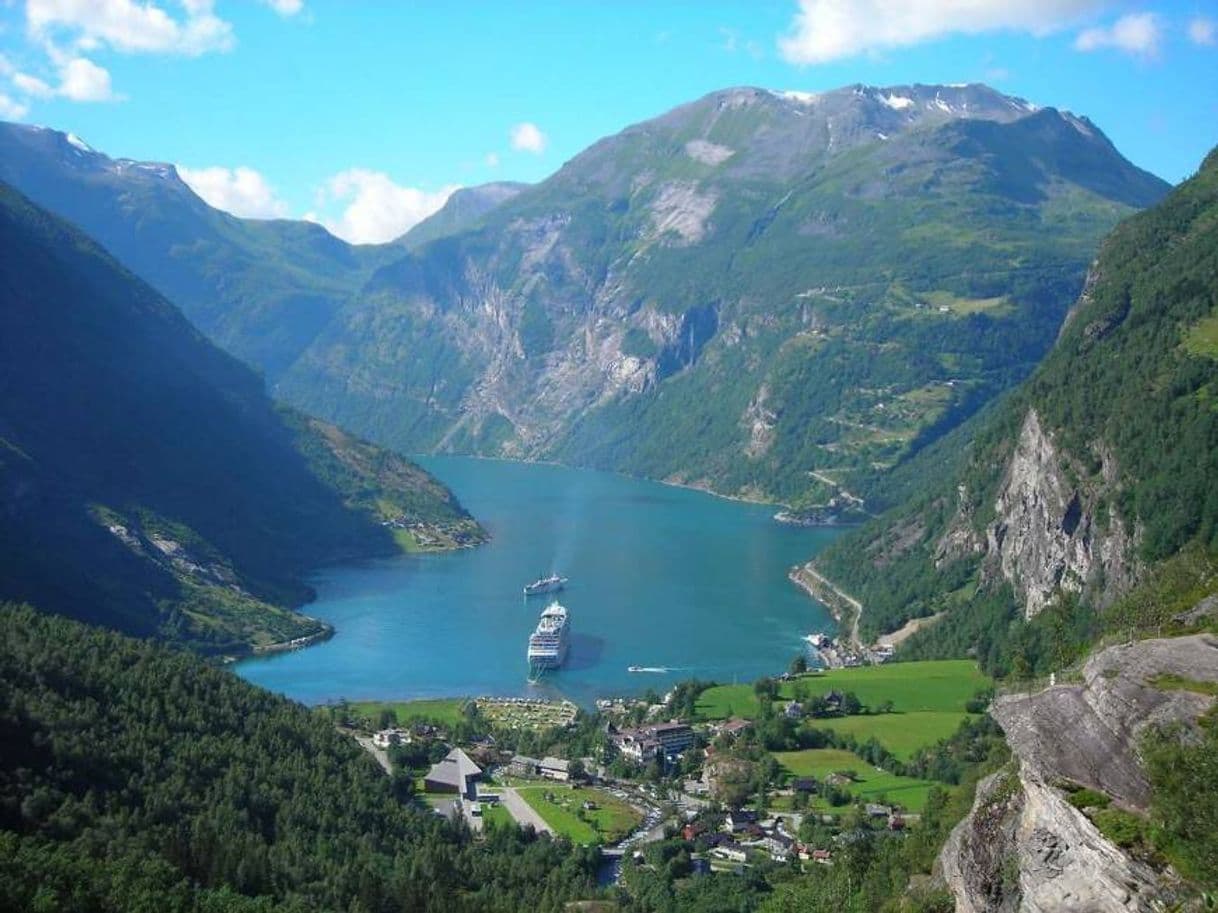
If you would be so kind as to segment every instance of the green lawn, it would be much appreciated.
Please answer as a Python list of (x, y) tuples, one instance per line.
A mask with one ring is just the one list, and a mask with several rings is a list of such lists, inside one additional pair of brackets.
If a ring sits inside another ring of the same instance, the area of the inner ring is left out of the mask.
[(1202, 319), (1188, 329), (1184, 341), (1184, 347), (1190, 354), (1218, 359), (1218, 315), (1212, 315)]
[(935, 784), (929, 781), (905, 777), (877, 770), (851, 752), (835, 749), (809, 749), (795, 752), (777, 752), (773, 755), (785, 771), (796, 777), (813, 777), (820, 780), (835, 772), (848, 770), (854, 772), (858, 781), (842, 787), (853, 795), (866, 801), (885, 801), (899, 805), (912, 812), (922, 812), (928, 793)]
[(890, 752), (902, 761), (909, 760), (921, 748), (931, 746), (955, 733), (965, 715), (958, 712), (931, 711), (927, 712), (899, 713), (827, 719), (813, 721), (815, 726), (854, 735), (861, 743), (873, 736)]
[(495, 827), (511, 825), (515, 826), (515, 820), (507, 809), (498, 803), (482, 803), (482, 816), (484, 823), (484, 827)]
[[(874, 707), (890, 699), (897, 711), (908, 713), (918, 711), (954, 712), (963, 719), (965, 703), (980, 690), (989, 686), (992, 681), (978, 670), (975, 663), (967, 660), (948, 660), (888, 664), (836, 670), (804, 676), (796, 681), (811, 696), (834, 690), (853, 691), (866, 706)], [(752, 718), (758, 713), (758, 703), (752, 684), (715, 686), (702, 693), (697, 704), (697, 715), (701, 720), (721, 719), (733, 716)], [(783, 682), (780, 688), (780, 696), (789, 700), (795, 696), (796, 682)]]
[[(638, 812), (630, 805), (603, 791), (596, 789), (571, 789), (549, 785), (520, 788), (518, 792), (525, 800), (557, 834), (566, 837), (576, 844), (612, 843), (630, 833), (642, 820)], [(596, 810), (582, 811), (581, 805), (587, 799), (599, 806)], [(546, 793), (552, 794), (553, 800), (546, 799)]]
[(349, 703), (352, 713), (369, 720), (375, 725), (384, 709), (393, 712), (399, 726), (414, 720), (426, 720), (451, 725), (463, 720), (463, 709), (468, 701), (463, 698), (399, 701), (355, 701)]

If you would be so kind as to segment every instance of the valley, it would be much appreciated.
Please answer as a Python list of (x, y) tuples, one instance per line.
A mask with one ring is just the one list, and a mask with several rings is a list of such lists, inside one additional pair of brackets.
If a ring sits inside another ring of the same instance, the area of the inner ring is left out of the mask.
[[(1196, 150), (1209, 80), (1163, 76), (1178, 60), (1207, 75), (1218, 25), (1200, 13), (1021, 10), (976, 5), (884, 6), (882, 41), (853, 5), (803, 1), (771, 51), (723, 26), (709, 67), (702, 33), (664, 31), (590, 78), (613, 30), (569, 28), (600, 8), (542, 10), (508, 23), (489, 5), (461, 25), (449, 9), (378, 10), (342, 58), (322, 51), (346, 38), (326, 2), (42, 4), (0, 8), (0, 145), (0, 909), (102, 913), (795, 913), (1203, 913), (1218, 894), (1218, 150), (1162, 181), (1163, 136)], [(924, 83), (911, 46), (933, 41), (995, 82)], [(111, 57), (168, 52), (202, 81), (183, 93), (158, 59), (154, 81)], [(26, 118), (33, 109), (80, 133), (99, 102), (113, 119), (91, 122), (115, 154)], [(891, 83), (828, 85), (828, 63), (854, 56)], [(817, 91), (766, 90), (748, 83), (793, 65)], [(409, 34), (409, 65), (386, 73), (370, 49)], [(1091, 103), (1122, 148), (1091, 118), (1054, 104)], [(544, 99), (518, 77), (545, 62)], [(1028, 101), (1013, 88), (1050, 85), (1059, 97)], [(234, 61), (259, 62), (217, 95)], [(1138, 55), (1137, 84), (1113, 63)]]

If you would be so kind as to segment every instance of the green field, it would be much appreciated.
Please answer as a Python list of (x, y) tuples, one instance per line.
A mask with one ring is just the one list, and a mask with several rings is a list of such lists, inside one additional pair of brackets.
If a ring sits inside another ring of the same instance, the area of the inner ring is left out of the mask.
[[(611, 843), (625, 836), (641, 822), (642, 816), (630, 805), (603, 791), (596, 789), (572, 789), (554, 786), (532, 786), (518, 789), (519, 794), (555, 832), (577, 844)], [(583, 811), (580, 804), (588, 799), (598, 806), (597, 810)], [(546, 798), (547, 792), (553, 796), (552, 800)]]
[[(956, 713), (958, 719), (963, 718), (965, 703), (978, 692), (991, 684), (990, 679), (981, 673), (973, 662), (968, 659), (887, 664), (814, 673), (780, 685), (780, 697), (793, 700), (797, 683), (811, 696), (825, 694), (831, 690), (852, 691), (867, 707), (874, 708), (886, 700), (892, 701), (895, 710), (902, 713), (927, 711)], [(697, 704), (698, 718), (704, 720), (722, 719), (732, 716), (754, 718), (760, 709), (752, 684), (715, 686), (702, 693)]]
[[(904, 777), (878, 770), (850, 752), (836, 749), (809, 749), (795, 752), (775, 752), (774, 757), (784, 769), (794, 777), (813, 777), (820, 781), (833, 772), (850, 770), (855, 774), (857, 782), (841, 787), (864, 801), (884, 801), (899, 805), (911, 812), (921, 812), (925, 805), (928, 793), (935, 784), (930, 781)], [(819, 800), (815, 807), (822, 807)]]
[(1218, 315), (1213, 315), (1202, 319), (1188, 329), (1184, 341), (1184, 347), (1190, 354), (1218, 359)]
[(921, 748), (931, 746), (955, 733), (965, 715), (957, 712), (931, 711), (927, 712), (899, 713), (815, 720), (816, 727), (852, 734), (862, 743), (873, 736), (889, 751), (902, 761), (907, 761)]
[(484, 823), (484, 827), (495, 827), (511, 825), (515, 826), (515, 820), (507, 809), (503, 806), (497, 803), (482, 803), (482, 816)]
[(463, 710), (467, 702), (464, 698), (399, 701), (356, 701), (348, 703), (350, 710), (356, 715), (369, 720), (374, 724), (378, 721), (382, 711), (388, 710), (393, 713), (398, 725), (404, 725), (410, 721), (423, 720), (450, 725), (459, 722), (463, 719)]

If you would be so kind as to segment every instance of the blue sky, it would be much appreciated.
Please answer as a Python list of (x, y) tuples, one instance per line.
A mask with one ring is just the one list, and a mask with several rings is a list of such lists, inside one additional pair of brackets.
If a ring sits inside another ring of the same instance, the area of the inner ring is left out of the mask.
[(208, 201), (244, 215), (313, 216), (354, 241), (390, 237), (438, 206), (453, 187), (503, 179), (537, 181), (598, 138), (719, 88), (738, 85), (818, 91), (856, 82), (879, 84), (985, 81), (1005, 92), (1090, 116), (1132, 161), (1174, 182), (1188, 175), (1218, 139), (1218, 0), (1138, 4), (1092, 0), (794, 0), (779, 2), (362, 3), (322, 0), (0, 0), (0, 116), (70, 130), (110, 155), (174, 162)]

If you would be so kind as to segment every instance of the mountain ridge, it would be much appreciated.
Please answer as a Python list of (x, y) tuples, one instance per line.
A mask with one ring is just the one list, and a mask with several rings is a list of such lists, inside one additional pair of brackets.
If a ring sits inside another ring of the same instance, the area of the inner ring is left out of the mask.
[[(279, 396), (381, 443), (411, 451), (445, 451), (567, 461), (793, 504), (810, 517), (840, 516), (839, 486), (866, 486), (869, 475), (892, 469), (1029, 372), (1051, 341), (1100, 238), (1117, 219), (1161, 195), (1167, 185), (1125, 162), (1091, 121), (978, 86), (855, 86), (814, 95), (743, 87), (720, 90), (597, 141), (548, 178), (462, 220), (427, 224), (387, 246), (336, 250), (302, 273), (275, 243), (250, 240), (248, 226), (201, 249), (221, 252), (158, 283), (212, 339), (263, 369)], [(136, 252), (105, 242), (140, 273), (137, 254), (173, 262), (163, 249)]]
[(5, 306), (0, 313), (0, 553), (4, 596), (146, 636), (154, 635), (212, 652), (237, 652), (324, 633), (327, 626), (288, 610), (310, 597), (302, 575), (326, 560), (396, 552), (396, 535), (384, 522), (407, 516), (463, 541), (477, 541), (481, 532), (448, 491), (417, 467), (269, 401), (257, 374), (207, 341), (173, 306), (76, 229), (52, 216), (0, 183), (0, 232), (6, 253), (0, 264)]

